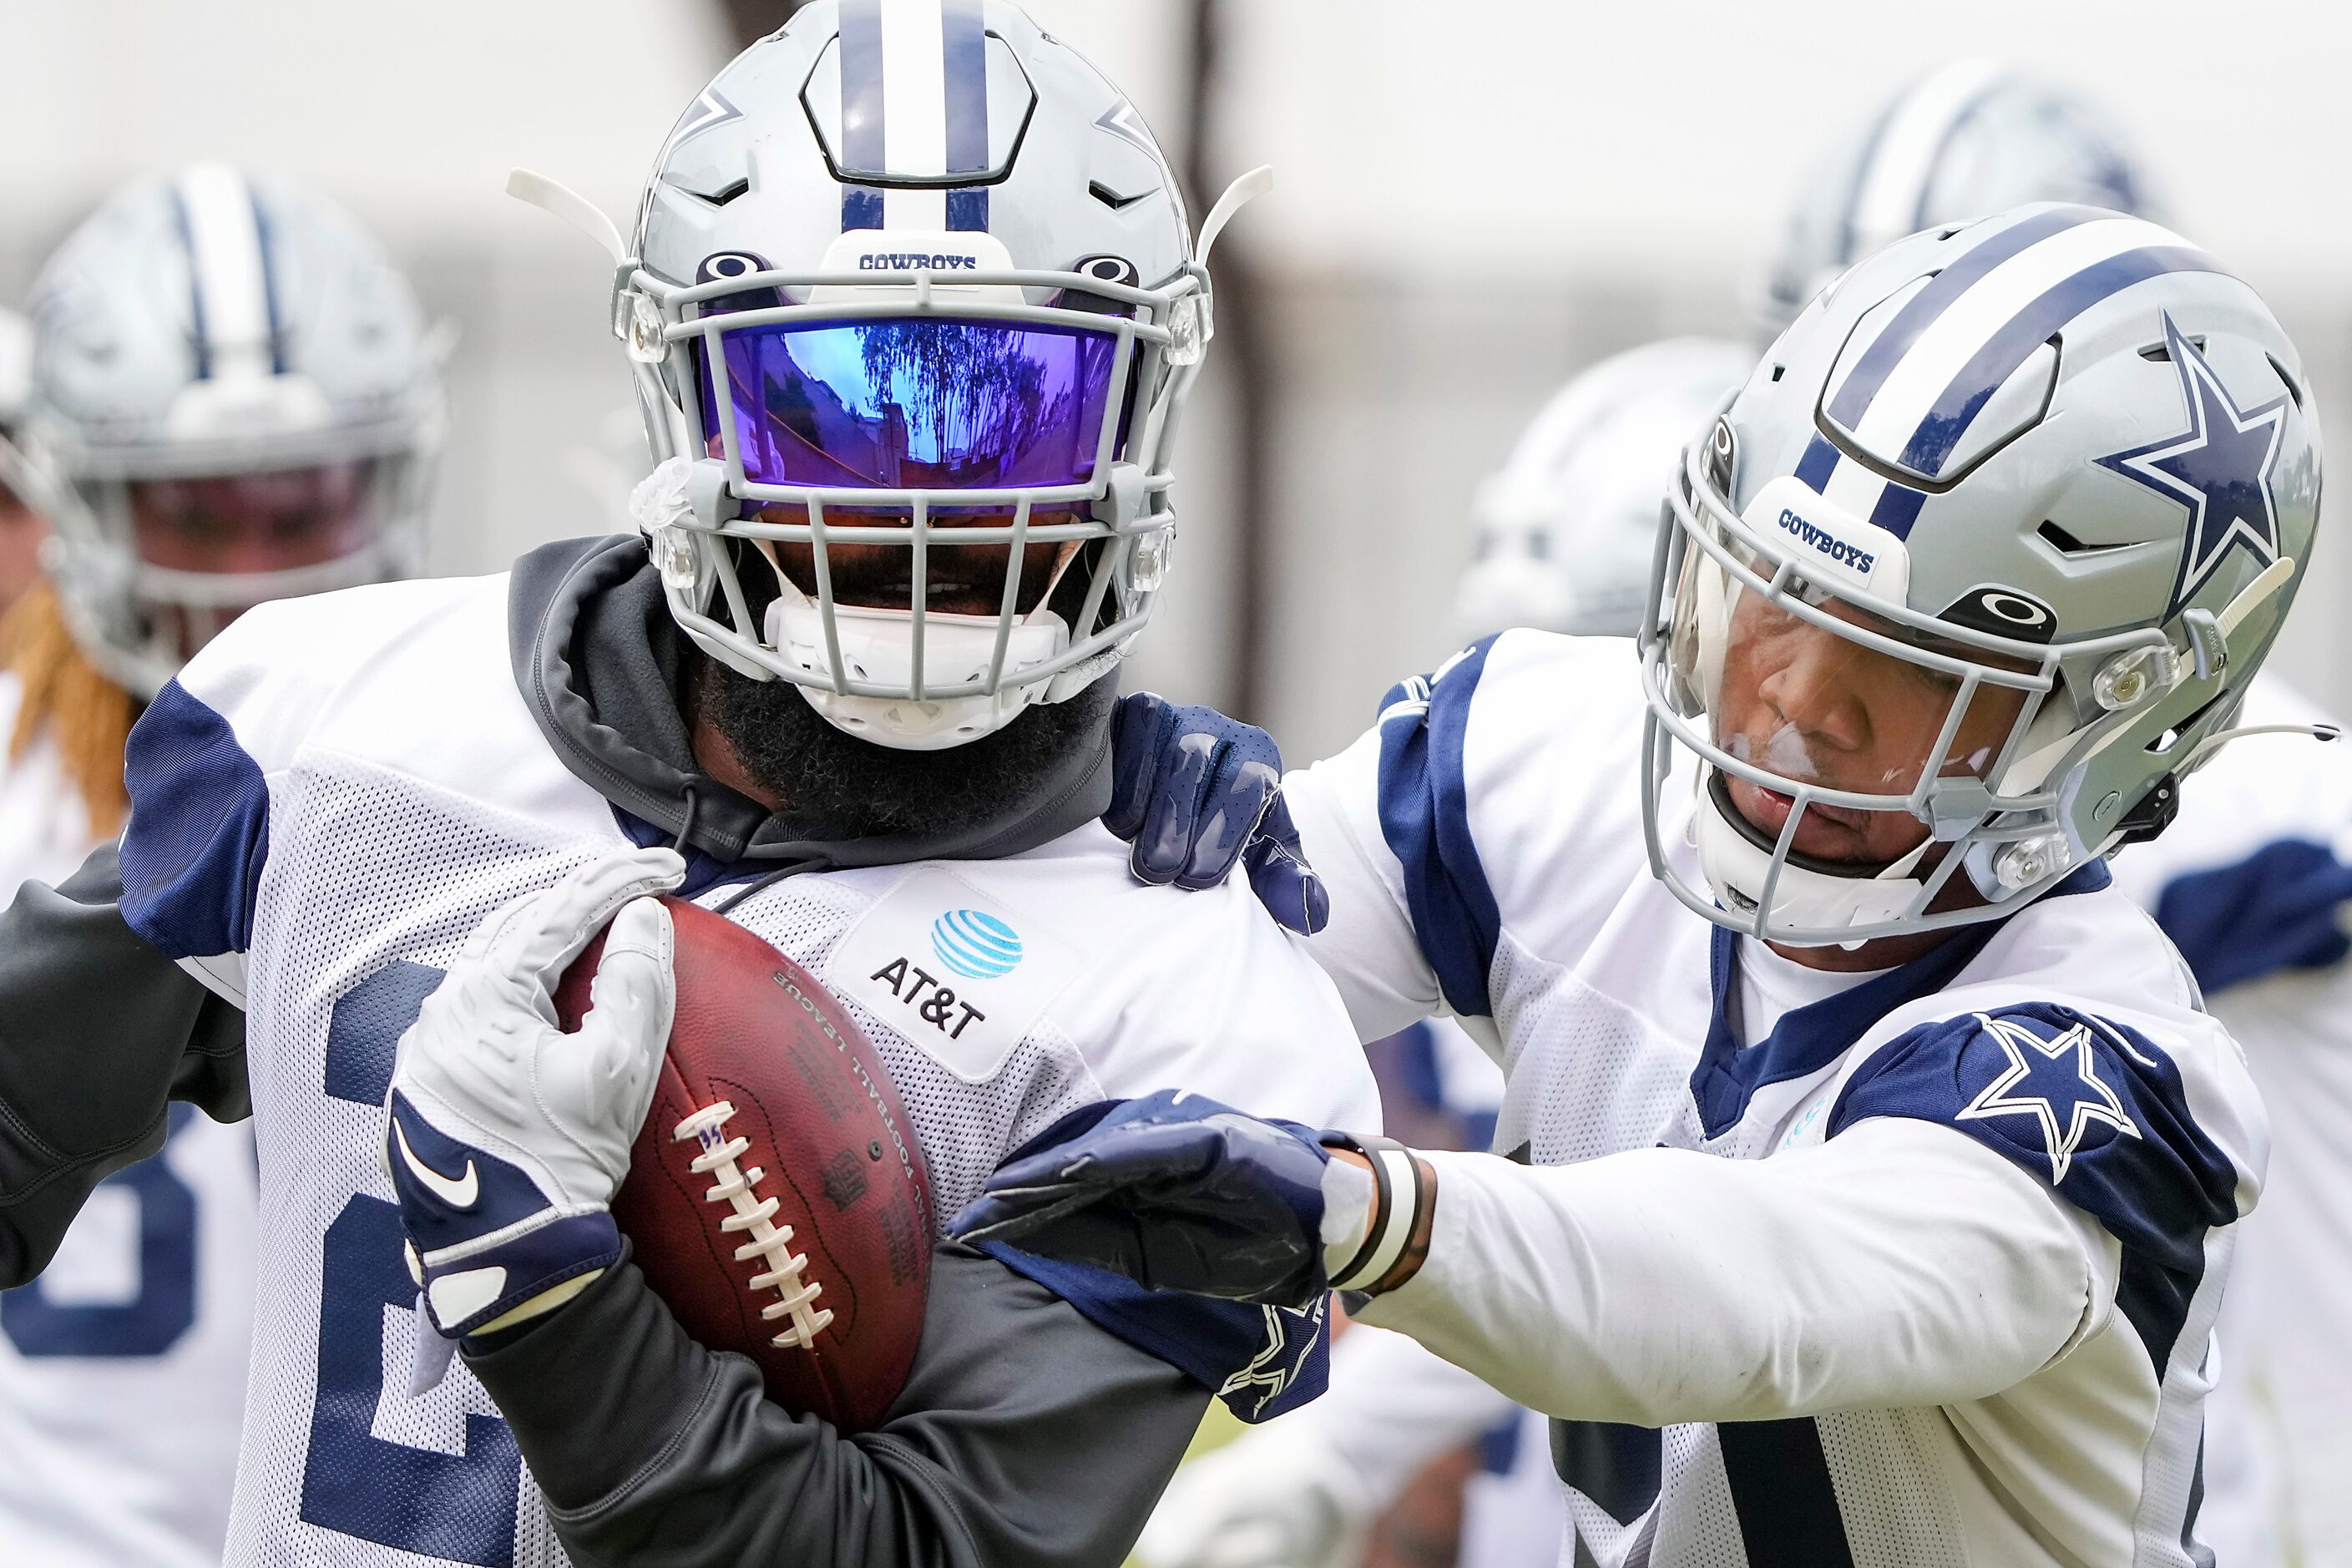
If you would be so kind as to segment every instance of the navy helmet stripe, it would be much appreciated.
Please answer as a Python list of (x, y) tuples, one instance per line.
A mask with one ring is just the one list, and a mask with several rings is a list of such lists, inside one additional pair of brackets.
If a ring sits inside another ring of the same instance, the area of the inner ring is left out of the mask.
[[(942, 0), (945, 91), (946, 170), (950, 175), (983, 173), (991, 167), (986, 37), (981, 0)], [(990, 193), (985, 186), (949, 192), (946, 205), (948, 229), (959, 232), (986, 231), (990, 222)]]
[(944, 49), (946, 151), (946, 172), (950, 174), (984, 173), (990, 166), (986, 37), (980, 0), (943, 0), (941, 10)]
[(2038, 348), (2087, 310), (2124, 289), (2158, 276), (2183, 272), (2229, 273), (2203, 251), (2189, 247), (2146, 247), (2116, 255), (2081, 270), (2044, 291), (1980, 347), (1947, 386), (1914, 432), (1900, 458), (1903, 467), (1926, 475), (1938, 472), (1982, 406)]
[[(881, 0), (842, 0), (839, 17), (839, 53), (842, 159), (847, 168), (864, 172), (886, 167), (886, 109)], [(883, 200), (878, 189), (848, 184), (843, 194), (843, 230), (878, 229), (884, 226)]]
[(1925, 492), (1891, 481), (1885, 487), (1868, 521), (1875, 526), (1885, 529), (1898, 538), (1906, 539), (1923, 507), (1926, 497)]
[(2063, 206), (2042, 213), (1985, 239), (1935, 276), (1899, 312), (1864, 353), (1828, 405), (1829, 416), (1846, 429), (1853, 430), (1906, 353), (1959, 298), (1992, 270), (2041, 241), (2084, 224), (2115, 216), (2090, 206)]
[(1818, 494), (1823, 493), (1839, 458), (1837, 447), (1817, 432), (1811, 439), (1795, 470), (1795, 477)]
[(288, 368), (272, 231), (268, 214), (257, 195), (248, 193), (257, 236), (272, 374), (286, 374)]
[(175, 182), (170, 194), (175, 227), (187, 260), (191, 310), (191, 341), (195, 358), (195, 379), (210, 379), (214, 372), (211, 340), (207, 323), (203, 284), (192, 225), (184, 197)]
[(990, 190), (984, 186), (952, 190), (947, 193), (946, 208), (948, 229), (956, 232), (984, 232), (988, 230), (990, 218)]

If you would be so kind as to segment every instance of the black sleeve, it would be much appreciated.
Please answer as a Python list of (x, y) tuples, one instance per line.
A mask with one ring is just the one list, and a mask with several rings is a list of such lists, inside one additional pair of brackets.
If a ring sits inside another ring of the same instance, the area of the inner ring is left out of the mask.
[(1210, 1394), (1173, 1367), (1093, 1326), (1060, 1299), (975, 1250), (945, 1245), (935, 1255), (924, 1336), (908, 1384), (879, 1431), (852, 1437), (766, 1401), (751, 1363), (692, 1342), (626, 1261), (539, 1326), (468, 1362), (509, 1420), (564, 1545), (582, 1564), (634, 1568), (1118, 1568), (1201, 1422)]
[(249, 1115), (242, 1011), (213, 994), (131, 930), (117, 908), (121, 890), (114, 845), (104, 846), (58, 889), (26, 882), (0, 919), (0, 1289), (21, 1285), (45, 1268), (89, 1193), (104, 1176), (158, 1150), (165, 1139), (169, 1100), (188, 1100), (221, 1121)]

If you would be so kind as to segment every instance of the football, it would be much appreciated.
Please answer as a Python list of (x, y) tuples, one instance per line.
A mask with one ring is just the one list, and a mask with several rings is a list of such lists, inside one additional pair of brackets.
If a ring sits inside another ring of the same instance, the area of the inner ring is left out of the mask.
[[(698, 1342), (754, 1360), (772, 1400), (853, 1433), (876, 1427), (906, 1383), (923, 1327), (932, 1233), (930, 1185), (916, 1137), (882, 1060), (846, 1010), (808, 973), (751, 932), (692, 903), (666, 897), (676, 933), (677, 1006), (665, 1065), (613, 1212), (649, 1283)], [(602, 947), (601, 935), (563, 976), (555, 1001), (564, 1028), (578, 1026)]]

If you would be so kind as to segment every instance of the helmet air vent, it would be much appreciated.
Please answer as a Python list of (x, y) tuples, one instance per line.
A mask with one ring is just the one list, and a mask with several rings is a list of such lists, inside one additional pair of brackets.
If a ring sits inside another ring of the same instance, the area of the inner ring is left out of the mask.
[(2287, 369), (2275, 355), (2266, 354), (2269, 363), (2280, 380), (2298, 412), (2303, 410), (2305, 403), (2305, 391), (2299, 379)]

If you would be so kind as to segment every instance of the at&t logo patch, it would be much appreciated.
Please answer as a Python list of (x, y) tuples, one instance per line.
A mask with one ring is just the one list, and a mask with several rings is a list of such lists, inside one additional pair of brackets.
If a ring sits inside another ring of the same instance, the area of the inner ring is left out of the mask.
[(1029, 910), (1011, 908), (965, 878), (936, 866), (913, 868), (846, 931), (825, 962), (823, 978), (838, 994), (860, 1005), (889, 1029), (968, 1082), (988, 1082), (1055, 999), (1084, 969), (1080, 953)]
[(1024, 952), (1019, 935), (1010, 924), (982, 910), (961, 908), (941, 915), (931, 926), (930, 942), (940, 962), (956, 973), (971, 979), (994, 979), (1010, 973), (1021, 962)]

